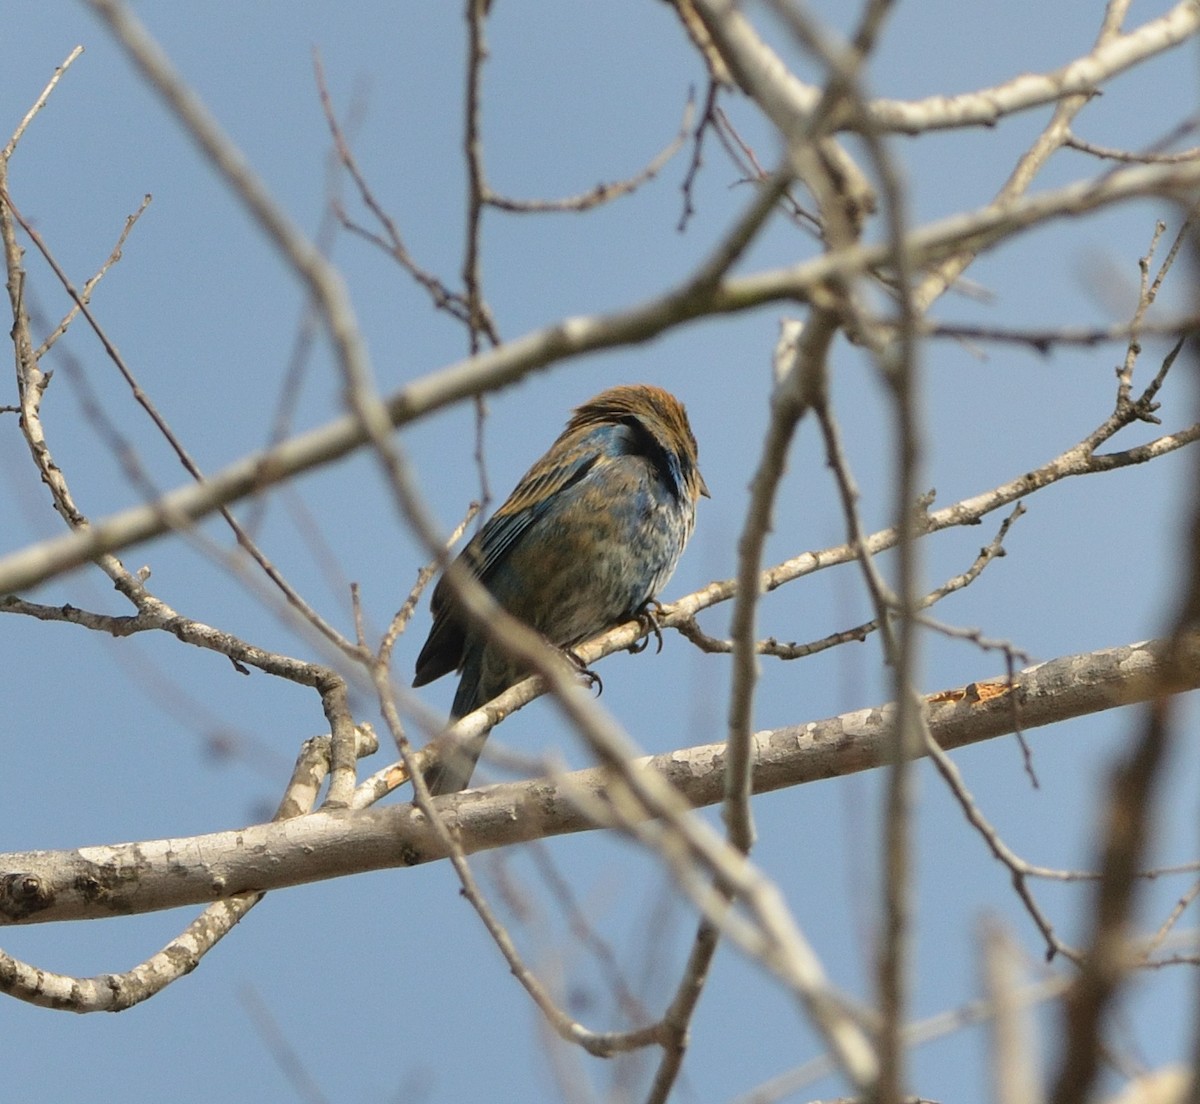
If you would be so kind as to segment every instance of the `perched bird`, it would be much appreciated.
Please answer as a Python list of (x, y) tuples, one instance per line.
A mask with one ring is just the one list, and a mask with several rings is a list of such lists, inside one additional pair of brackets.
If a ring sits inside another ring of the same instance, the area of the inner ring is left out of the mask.
[[(697, 467), (697, 446), (683, 406), (667, 391), (647, 384), (612, 387), (576, 409), (562, 434), (520, 481), (514, 491), (457, 557), (508, 613), (514, 615), (559, 648), (568, 649), (619, 623), (643, 614), (673, 571), (694, 526), (696, 501), (709, 491)], [(432, 594), (433, 626), (416, 662), (414, 686), (424, 685), (452, 671), (462, 672), (451, 719), (465, 716), (522, 679), (526, 672), (459, 612), (447, 581), (442, 578)], [(454, 793), (467, 786), (486, 739), (487, 732), (446, 751), (424, 777), (432, 794)]]

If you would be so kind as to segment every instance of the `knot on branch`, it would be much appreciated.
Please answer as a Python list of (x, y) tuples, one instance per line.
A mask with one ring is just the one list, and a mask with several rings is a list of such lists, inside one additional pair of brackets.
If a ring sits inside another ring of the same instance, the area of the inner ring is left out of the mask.
[(15, 872), (0, 876), (0, 913), (13, 920), (20, 920), (41, 911), (53, 903), (54, 895), (47, 884), (37, 875), (25, 872)]

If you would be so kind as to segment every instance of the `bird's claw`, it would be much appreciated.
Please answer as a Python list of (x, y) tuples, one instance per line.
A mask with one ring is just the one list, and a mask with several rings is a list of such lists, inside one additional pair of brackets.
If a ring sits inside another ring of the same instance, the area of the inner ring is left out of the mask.
[(589, 689), (595, 688), (597, 698), (603, 693), (603, 682), (600, 676), (588, 667), (584, 661), (573, 651), (569, 649), (564, 649), (564, 655), (576, 668), (586, 683)]
[(648, 599), (639, 609), (635, 615), (643, 635), (629, 645), (628, 650), (631, 654), (639, 654), (648, 648), (651, 633), (657, 639), (656, 654), (661, 653), (663, 646), (663, 636), (658, 617), (663, 608), (660, 602), (655, 599)]

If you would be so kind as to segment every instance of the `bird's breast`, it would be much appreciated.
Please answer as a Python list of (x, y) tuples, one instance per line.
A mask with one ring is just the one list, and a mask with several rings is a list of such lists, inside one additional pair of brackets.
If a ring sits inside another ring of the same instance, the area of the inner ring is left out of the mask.
[(691, 531), (695, 508), (681, 502), (667, 487), (649, 477), (644, 465), (623, 472), (610, 465), (603, 479), (585, 481), (578, 494), (546, 514), (528, 530), (488, 581), (491, 591), (504, 607), (560, 646), (572, 646), (633, 615), (650, 598), (655, 596), (671, 575)]

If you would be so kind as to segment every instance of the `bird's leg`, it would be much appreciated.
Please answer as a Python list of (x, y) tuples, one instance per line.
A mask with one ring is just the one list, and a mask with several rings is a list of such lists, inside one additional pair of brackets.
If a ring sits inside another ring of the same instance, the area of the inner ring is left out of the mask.
[(650, 598), (640, 606), (635, 615), (643, 634), (628, 647), (628, 651), (632, 654), (639, 654), (648, 648), (650, 635), (652, 632), (657, 641), (656, 654), (661, 653), (663, 646), (663, 637), (658, 617), (664, 607), (656, 598)]
[(603, 691), (603, 682), (599, 675), (589, 668), (585, 663), (572, 649), (565, 648), (561, 651), (567, 659), (578, 671), (586, 682), (589, 689), (596, 688), (597, 698)]

